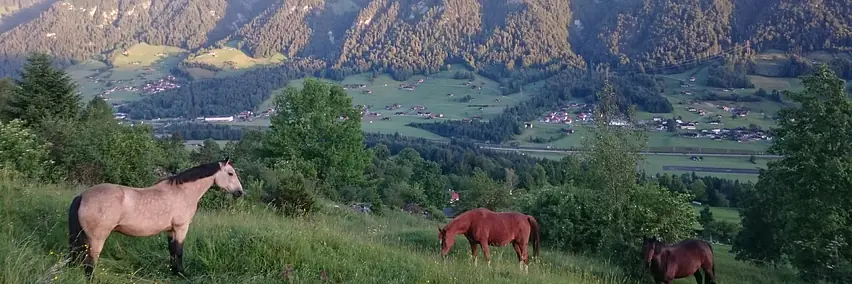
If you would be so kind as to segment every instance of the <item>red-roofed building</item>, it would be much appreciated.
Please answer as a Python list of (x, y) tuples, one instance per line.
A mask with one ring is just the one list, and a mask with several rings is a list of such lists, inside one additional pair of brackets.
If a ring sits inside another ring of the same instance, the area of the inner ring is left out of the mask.
[(456, 191), (453, 191), (452, 190), (451, 195), (450, 203), (454, 203), (454, 202), (458, 201), (460, 196), (459, 195)]

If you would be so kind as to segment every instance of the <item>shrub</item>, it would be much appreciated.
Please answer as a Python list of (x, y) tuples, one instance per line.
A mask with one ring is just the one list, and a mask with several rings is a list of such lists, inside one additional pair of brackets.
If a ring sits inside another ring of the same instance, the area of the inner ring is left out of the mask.
[(45, 168), (53, 164), (48, 155), (50, 145), (41, 142), (38, 136), (26, 127), (22, 121), (16, 119), (6, 123), (0, 122), (0, 168), (4, 168), (18, 172), (29, 177), (36, 178), (41, 177), (45, 172)]
[(426, 208), (426, 209), (429, 219), (439, 222), (443, 222), (446, 221), (446, 217), (442, 210), (439, 209), (433, 206), (430, 206)]
[(272, 206), (275, 210), (290, 216), (301, 216), (311, 213), (316, 202), (314, 195), (316, 187), (316, 181), (306, 178), (302, 173), (286, 170), (292, 167), (286, 166), (279, 170), (268, 170), (261, 174), (263, 182), (262, 188), (263, 194), (262, 201)]

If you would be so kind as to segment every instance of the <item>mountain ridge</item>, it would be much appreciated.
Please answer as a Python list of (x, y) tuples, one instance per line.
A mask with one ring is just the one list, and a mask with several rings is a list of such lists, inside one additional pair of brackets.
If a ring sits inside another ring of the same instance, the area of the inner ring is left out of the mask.
[(346, 74), (374, 70), (394, 73), (401, 78), (417, 73), (430, 73), (449, 63), (464, 63), (475, 69), (493, 69), (505, 77), (520, 69), (556, 70), (567, 68), (583, 68), (590, 63), (643, 69), (698, 58), (705, 58), (749, 41), (755, 49), (773, 48), (788, 51), (849, 49), (852, 43), (852, 4), (838, 0), (819, 1), (767, 0), (754, 1), (738, 0), (575, 0), (571, 1), (537, 0), (482, 1), (476, 0), (295, 0), (281, 1), (259, 0), (71, 0), (61, 1), (3, 0), (0, 4), (27, 1), (34, 6), (52, 3), (44, 12), (0, 34), (0, 76), (15, 75), (26, 53), (35, 51), (51, 53), (64, 65), (140, 43), (175, 46), (194, 51), (221, 46), (234, 40), (250, 55), (260, 57), (281, 53), (291, 57), (317, 57)]

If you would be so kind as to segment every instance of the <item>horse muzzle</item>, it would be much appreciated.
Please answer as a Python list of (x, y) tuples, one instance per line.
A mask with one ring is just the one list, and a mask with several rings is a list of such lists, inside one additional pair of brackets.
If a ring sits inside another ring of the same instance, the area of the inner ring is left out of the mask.
[(240, 190), (234, 191), (230, 194), (234, 197), (232, 198), (239, 198), (245, 195), (245, 194), (244, 190), (240, 189)]

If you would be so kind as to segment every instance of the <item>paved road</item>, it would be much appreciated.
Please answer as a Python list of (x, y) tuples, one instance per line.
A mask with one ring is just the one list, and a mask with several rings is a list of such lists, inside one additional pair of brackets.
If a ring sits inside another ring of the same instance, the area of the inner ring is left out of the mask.
[(718, 168), (719, 167), (704, 167), (682, 166), (663, 166), (663, 170), (668, 171), (684, 171), (705, 172), (722, 173), (745, 174), (760, 174), (758, 169)]
[[(505, 151), (534, 152), (551, 153), (558, 153), (571, 154), (580, 153), (583, 151), (539, 148), (532, 148), (528, 147), (522, 148), (518, 148), (499, 146), (487, 146), (483, 144), (479, 144), (479, 148), (485, 149)], [(750, 154), (706, 154), (684, 153), (656, 152), (643, 152), (640, 154), (647, 155), (674, 156), (692, 156), (715, 157), (745, 157), (747, 158), (751, 156)], [(753, 155), (757, 158), (782, 158), (778, 155), (769, 155), (764, 154), (760, 155)]]

